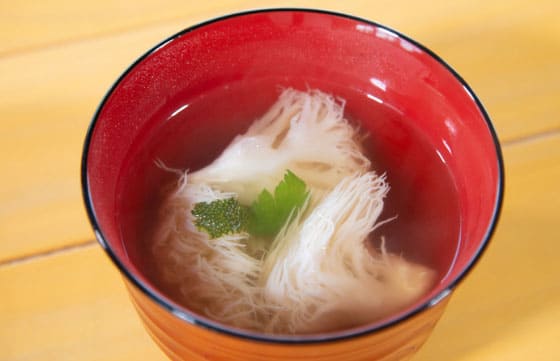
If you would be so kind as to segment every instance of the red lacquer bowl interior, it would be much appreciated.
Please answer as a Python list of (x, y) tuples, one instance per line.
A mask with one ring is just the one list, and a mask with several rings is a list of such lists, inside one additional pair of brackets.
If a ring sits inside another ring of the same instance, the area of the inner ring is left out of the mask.
[[(436, 303), (462, 279), (480, 256), (494, 229), (501, 204), (503, 177), (502, 162), (497, 138), (487, 115), (471, 89), (449, 66), (423, 46), (388, 28), (363, 20), (339, 14), (300, 10), (275, 10), (246, 13), (218, 19), (181, 32), (152, 49), (129, 68), (109, 91), (94, 118), (86, 140), (83, 159), (83, 187), (86, 206), (98, 239), (113, 260), (130, 281), (159, 304), (188, 320), (232, 334), (246, 336), (244, 331), (232, 329), (195, 314), (174, 303), (150, 279), (142, 253), (142, 225), (150, 223), (159, 185), (169, 182), (173, 176), (153, 166), (154, 159), (163, 159), (168, 166), (194, 169), (210, 161), (232, 138), (269, 107), (278, 95), (280, 87), (317, 88), (345, 99), (347, 113), (371, 134), (370, 148), (380, 172), (386, 172), (396, 195), (391, 197), (385, 216), (401, 210), (400, 218), (410, 220), (408, 229), (401, 230), (397, 223), (386, 231), (427, 245), (417, 259), (448, 265), (440, 270), (440, 280), (431, 292), (408, 309), (372, 325), (320, 338), (329, 339), (373, 331), (408, 317)], [(443, 185), (434, 174), (445, 174), (449, 181)], [(166, 122), (179, 116), (183, 119), (170, 126)], [(319, 339), (311, 335), (301, 341)]]

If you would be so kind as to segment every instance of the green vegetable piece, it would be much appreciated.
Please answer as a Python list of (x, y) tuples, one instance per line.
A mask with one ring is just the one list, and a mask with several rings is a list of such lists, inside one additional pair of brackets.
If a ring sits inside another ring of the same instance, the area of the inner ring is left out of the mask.
[(249, 212), (247, 207), (242, 206), (235, 197), (208, 202), (196, 203), (191, 213), (196, 217), (195, 224), (198, 229), (207, 232), (212, 239), (220, 237), (224, 235), (237, 233), (245, 230), (248, 219)]
[(264, 188), (250, 207), (242, 205), (234, 198), (223, 199), (210, 202), (196, 203), (191, 213), (196, 217), (195, 224), (198, 229), (205, 232), (213, 239), (228, 234), (233, 234), (247, 231), (255, 237), (270, 238), (274, 237), (287, 222), (291, 221), (291, 217), (303, 206), (309, 194), (305, 183), (288, 169), (283, 179), (275, 188), (274, 195)]
[(276, 188), (273, 195), (266, 189), (261, 192), (255, 202), (251, 205), (248, 226), (248, 231), (253, 235), (259, 237), (274, 237), (280, 230), (290, 219), (304, 204), (309, 194), (305, 183), (292, 172), (288, 169), (283, 179)]

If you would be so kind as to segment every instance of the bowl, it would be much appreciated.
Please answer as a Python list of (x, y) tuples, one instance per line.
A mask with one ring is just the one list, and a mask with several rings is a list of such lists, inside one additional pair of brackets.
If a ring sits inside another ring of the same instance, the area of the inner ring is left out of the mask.
[[(426, 340), (442, 314), (453, 290), (475, 265), (488, 243), (496, 226), (502, 201), (504, 177), (502, 156), (496, 134), (482, 104), (464, 80), (438, 56), (417, 42), (385, 26), (353, 16), (318, 10), (296, 9), (272, 9), (239, 13), (204, 22), (173, 35), (144, 54), (126, 70), (110, 89), (95, 114), (85, 140), (82, 163), (82, 183), (85, 204), (96, 238), (122, 274), (133, 304), (152, 338), (172, 360), (399, 360), (411, 357)], [(150, 273), (144, 236), (157, 208), (158, 190), (174, 176), (153, 166), (156, 158), (174, 167), (195, 169), (207, 163), (253, 120), (265, 111), (285, 86), (300, 89), (320, 89), (345, 101), (347, 112), (371, 134), (370, 151), (379, 156), (374, 165), (387, 174), (396, 195), (388, 199), (387, 212), (401, 211), (400, 217), (408, 221), (408, 227), (388, 226), (405, 248), (411, 242), (426, 244), (416, 258), (441, 265), (437, 284), (424, 296), (412, 305), (376, 322), (345, 330), (319, 334), (293, 335), (267, 335), (235, 328), (195, 313), (178, 303), (156, 283)]]

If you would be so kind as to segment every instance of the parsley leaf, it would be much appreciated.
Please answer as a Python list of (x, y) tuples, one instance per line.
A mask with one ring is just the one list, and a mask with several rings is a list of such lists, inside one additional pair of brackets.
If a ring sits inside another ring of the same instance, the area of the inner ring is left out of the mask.
[(274, 237), (286, 223), (291, 219), (288, 219), (303, 206), (309, 194), (305, 183), (292, 172), (288, 169), (283, 179), (276, 188), (273, 195), (266, 189), (261, 192), (251, 206), (248, 225), (248, 231), (253, 235), (259, 237)]
[(223, 199), (207, 202), (196, 203), (191, 213), (196, 217), (195, 224), (198, 229), (204, 231), (212, 238), (217, 238), (227, 234), (232, 234), (246, 231), (255, 237), (268, 238), (274, 237), (287, 222), (291, 221), (291, 217), (305, 204), (309, 194), (305, 183), (288, 169), (282, 181), (276, 187), (273, 194), (264, 188), (250, 207), (242, 205), (234, 198)]

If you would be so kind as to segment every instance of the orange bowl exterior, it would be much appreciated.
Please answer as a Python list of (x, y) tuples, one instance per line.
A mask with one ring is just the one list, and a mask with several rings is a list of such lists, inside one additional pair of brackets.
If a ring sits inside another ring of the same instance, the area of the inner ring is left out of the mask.
[(450, 297), (446, 297), (436, 304), (403, 321), (375, 332), (334, 341), (322, 341), (311, 343), (285, 343), (258, 341), (226, 334), (192, 324), (170, 313), (125, 279), (132, 301), (149, 334), (170, 359), (176, 361), (270, 361), (293, 360), (342, 361), (393, 361), (410, 359), (418, 349), (427, 339), (445, 309)]

